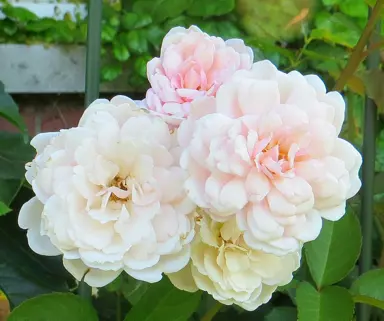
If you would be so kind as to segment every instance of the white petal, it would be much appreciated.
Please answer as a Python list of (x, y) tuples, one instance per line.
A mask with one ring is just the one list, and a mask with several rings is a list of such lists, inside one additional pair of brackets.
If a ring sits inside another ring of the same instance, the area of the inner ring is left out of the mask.
[(63, 259), (63, 263), (65, 268), (79, 281), (83, 278), (84, 274), (89, 270), (84, 279), (85, 283), (93, 287), (102, 287), (110, 283), (119, 276), (122, 270), (114, 271), (104, 271), (97, 269), (91, 269), (84, 264), (81, 260), (71, 260)]

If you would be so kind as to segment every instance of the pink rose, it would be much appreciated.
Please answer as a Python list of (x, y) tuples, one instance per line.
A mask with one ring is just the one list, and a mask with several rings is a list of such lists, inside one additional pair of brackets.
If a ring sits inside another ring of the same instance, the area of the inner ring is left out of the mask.
[(190, 173), (185, 187), (191, 199), (200, 207), (205, 208), (216, 221), (225, 221), (235, 216), (244, 235), (245, 242), (252, 248), (280, 255), (298, 250), (301, 243), (313, 240), (318, 236), (322, 225), (322, 217), (331, 220), (338, 220), (344, 215), (346, 200), (356, 194), (361, 185), (358, 175), (362, 160), (360, 155), (350, 143), (338, 137), (344, 120), (345, 103), (340, 94), (335, 92), (327, 93), (323, 82), (316, 76), (304, 76), (295, 71), (288, 74), (279, 71), (268, 61), (254, 63), (252, 70), (236, 72), (232, 79), (221, 86), (215, 98), (216, 112), (197, 119), (193, 117), (182, 123), (178, 131), (179, 142), (184, 149), (180, 165)]
[(189, 115), (192, 102), (202, 97), (215, 96), (218, 88), (238, 70), (251, 68), (253, 60), (253, 53), (251, 48), (247, 47), (241, 39), (232, 39), (225, 41), (221, 38), (210, 36), (195, 26), (188, 28), (178, 27), (171, 29), (163, 40), (160, 57), (152, 59), (147, 66), (147, 74), (151, 87), (147, 92), (145, 102), (150, 110), (163, 116), (170, 122), (178, 124), (181, 120)]

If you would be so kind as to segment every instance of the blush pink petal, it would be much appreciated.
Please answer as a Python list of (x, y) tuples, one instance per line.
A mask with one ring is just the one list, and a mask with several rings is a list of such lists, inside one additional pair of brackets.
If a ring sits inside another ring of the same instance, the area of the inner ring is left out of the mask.
[[(145, 103), (147, 108), (163, 118), (173, 126), (176, 124), (170, 118), (186, 118), (191, 112), (191, 103), (202, 97), (215, 97), (218, 89), (225, 82), (237, 71), (251, 69), (253, 61), (253, 53), (251, 48), (247, 47), (241, 39), (232, 39), (225, 41), (221, 38), (209, 36), (193, 25), (188, 29), (177, 27), (170, 30), (163, 40), (160, 57), (152, 59), (147, 66), (147, 76), (151, 86), (146, 95)], [(204, 108), (204, 104), (195, 106), (195, 108)]]
[(278, 255), (284, 255), (298, 250), (303, 242), (314, 240), (320, 234), (322, 218), (335, 221), (344, 216), (346, 200), (354, 196), (360, 188), (361, 184), (358, 174), (362, 161), (360, 154), (352, 145), (338, 137), (344, 120), (345, 104), (340, 94), (335, 92), (327, 92), (324, 83), (315, 75), (304, 76), (295, 70), (287, 74), (278, 70), (268, 60), (254, 63), (251, 69), (237, 70), (231, 78), (221, 85), (216, 94), (209, 102), (205, 102), (208, 98), (203, 97), (193, 104), (210, 106), (211, 112), (207, 114), (202, 113), (198, 117), (191, 115), (180, 125), (177, 138), (184, 150), (181, 156), (181, 165), (189, 174), (185, 187), (190, 198), (216, 221), (225, 222), (235, 217), (249, 247)]

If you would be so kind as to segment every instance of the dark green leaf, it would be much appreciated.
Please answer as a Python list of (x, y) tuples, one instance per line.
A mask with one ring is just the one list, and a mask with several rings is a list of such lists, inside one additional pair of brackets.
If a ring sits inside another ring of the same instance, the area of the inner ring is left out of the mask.
[(141, 299), (150, 287), (150, 284), (130, 277), (125, 277), (123, 281), (121, 286), (121, 290), (126, 300), (128, 300), (132, 305), (136, 305)]
[(6, 5), (1, 8), (3, 12), (7, 17), (16, 21), (23, 22), (27, 22), (31, 21), (38, 20), (38, 19), (37, 15), (25, 8), (21, 7), (14, 7), (10, 5)]
[(39, 256), (30, 250), (25, 233), (18, 227), (17, 220), (17, 215), (7, 215), (0, 218), (0, 238), (3, 242), (0, 242), (0, 287), (7, 296), (12, 306), (16, 306), (26, 300), (34, 297), (38, 295), (54, 292), (61, 292), (68, 291), (67, 280), (69, 279), (69, 275), (65, 270), (63, 266), (61, 257), (49, 257)]
[(132, 30), (124, 35), (124, 39), (125, 43), (131, 51), (138, 54), (142, 54), (148, 52), (148, 42), (143, 31), (139, 30)]
[(201, 292), (191, 293), (179, 290), (174, 286), (170, 282), (165, 276), (162, 281), (151, 285), (145, 294), (140, 300), (129, 312), (124, 320), (129, 321), (186, 321), (196, 309), (199, 303), (201, 295)]
[(34, 32), (41, 32), (51, 29), (49, 28), (54, 28), (56, 25), (56, 20), (52, 18), (44, 18), (34, 21), (32, 21), (25, 26), (26, 30)]
[(235, 7), (235, 0), (217, 0), (213, 1), (199, 0), (194, 0), (192, 4), (189, 8), (187, 12), (189, 15), (202, 17), (217, 16), (224, 15), (232, 11)]
[(12, 36), (15, 35), (18, 30), (18, 28), (15, 22), (11, 21), (6, 21), (3, 27), (4, 33), (8, 35), (8, 36)]
[(354, 308), (354, 303), (350, 294), (347, 289), (336, 286), (330, 286), (323, 289), (319, 292), (308, 283), (304, 282), (300, 284), (297, 290), (297, 296), (296, 298), (298, 310), (298, 321), (351, 321), (353, 316)]
[(118, 42), (114, 42), (113, 45), (113, 52), (114, 56), (118, 61), (123, 62), (128, 60), (130, 56), (130, 53), (127, 47), (124, 45)]
[(324, 220), (322, 230), (319, 237), (314, 241), (307, 243), (304, 248), (307, 261), (311, 274), (318, 288), (336, 283), (344, 278), (354, 267), (360, 252), (361, 246), (361, 232), (359, 222), (355, 215), (349, 211), (341, 220), (334, 222)]
[[(169, 18), (173, 18), (179, 16), (191, 6), (193, 2), (193, 0), (156, 0), (156, 4), (153, 13), (153, 18), (155, 22), (160, 22), (165, 20)], [(207, 3), (204, 4), (207, 5)]]
[(122, 21), (122, 25), (125, 30), (139, 29), (151, 24), (152, 20), (151, 16), (147, 14), (143, 13), (139, 14), (132, 12), (128, 12), (123, 16)]
[(139, 15), (133, 12), (126, 12), (122, 18), (122, 27), (127, 30), (129, 30), (134, 29), (139, 19)]
[(375, 69), (359, 73), (364, 83), (366, 90), (367, 95), (374, 100), (378, 107), (380, 111), (380, 113), (384, 113), (384, 92), (383, 88), (384, 78), (384, 72), (379, 69)]
[(158, 26), (157, 25), (153, 25), (146, 29), (145, 31), (146, 37), (150, 43), (154, 46), (156, 50), (159, 50), (162, 40), (166, 33)]
[(122, 74), (122, 66), (120, 65), (107, 65), (103, 67), (102, 68), (101, 73), (103, 81), (112, 81), (114, 80)]
[(351, 293), (353, 294), (355, 302), (364, 303), (384, 309), (384, 269), (378, 269), (367, 272), (359, 277), (352, 285), (351, 289)]
[(33, 159), (35, 152), (33, 148), (28, 144), (25, 143), (22, 135), (13, 133), (4, 132), (0, 132), (0, 179), (23, 179), (25, 172), (25, 164)]
[[(100, 320), (105, 321), (114, 321), (118, 320), (121, 321), (123, 316), (127, 314), (131, 306), (122, 296), (119, 292), (109, 292), (104, 289), (106, 288), (99, 288), (97, 296), (92, 298), (94, 308), (97, 310)], [(117, 307), (120, 306), (120, 309)]]
[(0, 216), (4, 215), (10, 212), (11, 210), (6, 204), (0, 201)]
[(144, 14), (139, 15), (139, 18), (136, 23), (135, 26), (136, 29), (142, 28), (147, 26), (151, 24), (152, 22), (152, 17), (148, 14), (142, 13)]
[(28, 300), (12, 311), (7, 321), (53, 321), (51, 320), (60, 321), (97, 321), (98, 319), (96, 312), (90, 303), (76, 295), (72, 294), (54, 293), (56, 294), (47, 294)]
[(25, 133), (26, 132), (26, 128), (25, 123), (19, 112), (18, 106), (16, 104), (11, 97), (11, 96), (6, 93), (5, 90), (3, 83), (0, 82), (0, 117), (2, 117), (6, 119), (14, 125), (23, 132)]
[(150, 14), (153, 12), (154, 8), (154, 2), (150, 0), (144, 0), (142, 1), (136, 1), (134, 2), (132, 7), (132, 11), (138, 14)]
[(0, 179), (0, 201), (4, 203), (9, 207), (11, 203), (20, 189), (24, 181), (24, 179), (18, 180), (6, 180)]
[(281, 320), (288, 321), (296, 321), (297, 319), (297, 312), (296, 308), (290, 307), (276, 307), (272, 309), (272, 311), (265, 317), (265, 321), (283, 321)]

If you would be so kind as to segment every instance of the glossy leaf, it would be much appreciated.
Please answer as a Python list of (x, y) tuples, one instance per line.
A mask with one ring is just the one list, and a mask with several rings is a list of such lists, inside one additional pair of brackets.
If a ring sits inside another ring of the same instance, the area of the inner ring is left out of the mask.
[(133, 308), (129, 312), (123, 321), (161, 321), (165, 320), (170, 321), (186, 321), (196, 309), (199, 303), (201, 295), (201, 292), (191, 293), (179, 290), (171, 284), (168, 279), (164, 277), (162, 281), (151, 285), (150, 287)]
[(103, 67), (102, 66), (101, 75), (103, 80), (106, 81), (112, 81), (119, 77), (122, 74), (123, 70), (121, 65), (113, 64), (115, 65), (107, 65)]
[(197, 1), (196, 0), (192, 1), (193, 0), (156, 0), (155, 5), (153, 12), (153, 18), (155, 22), (161, 22), (169, 18), (173, 18), (179, 16), (191, 6), (193, 2)]
[(384, 92), (383, 88), (384, 80), (384, 72), (378, 69), (374, 69), (368, 71), (362, 72), (360, 75), (363, 80), (366, 90), (367, 95), (374, 100), (380, 111), (380, 113), (384, 113)]
[(53, 294), (47, 294), (28, 300), (12, 311), (7, 321), (53, 321), (51, 320), (60, 321), (98, 321), (97, 313), (89, 302), (73, 294), (68, 294), (57, 293)]
[(130, 53), (127, 47), (124, 45), (118, 42), (115, 42), (113, 45), (113, 52), (114, 56), (118, 61), (123, 62), (127, 61), (129, 59), (130, 55)]
[(0, 216), (4, 215), (10, 212), (11, 210), (6, 204), (0, 201)]
[(384, 269), (378, 269), (369, 271), (359, 277), (352, 285), (351, 290), (350, 290), (354, 297), (355, 302), (364, 303), (384, 309)]
[(297, 290), (297, 295), (296, 299), (298, 310), (298, 321), (351, 321), (354, 311), (354, 303), (349, 292), (344, 288), (336, 286), (330, 286), (323, 289), (319, 292), (311, 285), (307, 281), (300, 284)]
[(290, 307), (276, 307), (272, 309), (272, 311), (265, 317), (265, 321), (283, 321), (281, 320), (288, 321), (297, 321), (297, 312), (296, 308)]
[(202, 17), (217, 16), (223, 15), (231, 12), (235, 7), (235, 0), (219, 0), (211, 1), (207, 2), (206, 0), (194, 0), (192, 4), (189, 8), (187, 12), (189, 15)]
[[(0, 287), (7, 296), (12, 306), (17, 306), (24, 301), (39, 295), (54, 292), (64, 292), (68, 291), (67, 281), (70, 277), (63, 267), (61, 257), (50, 257), (40, 256), (36, 254), (29, 248), (25, 232), (18, 227), (17, 220), (17, 215), (7, 215), (0, 218), (0, 255)], [(21, 197), (24, 193), (19, 193)]]
[(23, 135), (15, 133), (0, 132), (0, 179), (23, 179), (25, 172), (25, 164), (33, 159), (35, 155), (35, 150), (28, 144), (26, 144)]
[(26, 132), (26, 128), (25, 123), (19, 112), (18, 106), (16, 104), (10, 95), (5, 92), (4, 84), (0, 81), (0, 117), (4, 118), (14, 125), (20, 130), (25, 133)]
[(7, 17), (20, 22), (27, 22), (31, 21), (38, 20), (38, 16), (32, 12), (27, 9), (22, 7), (18, 7), (9, 5), (4, 5), (1, 9)]
[(8, 180), (0, 179), (0, 201), (9, 206), (16, 196), (22, 185), (24, 181), (24, 179), (17, 180), (13, 179), (14, 180)]
[(361, 245), (361, 233), (359, 221), (355, 215), (351, 212), (344, 215), (344, 217), (338, 221), (334, 222), (324, 220), (322, 229), (319, 237), (314, 241), (307, 243), (304, 248), (308, 266), (312, 276), (318, 288), (333, 284), (343, 279), (354, 267), (360, 253)]
[(133, 30), (123, 35), (124, 42), (127, 46), (133, 53), (142, 54), (148, 52), (148, 41), (145, 37), (145, 33), (143, 31), (139, 30)]
[(126, 277), (124, 281), (121, 288), (121, 291), (127, 301), (128, 300), (132, 305), (136, 305), (141, 299), (143, 297), (150, 287), (150, 284), (130, 277)]

